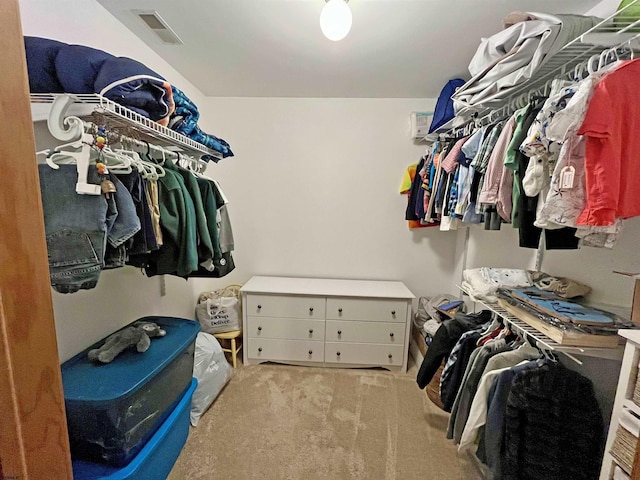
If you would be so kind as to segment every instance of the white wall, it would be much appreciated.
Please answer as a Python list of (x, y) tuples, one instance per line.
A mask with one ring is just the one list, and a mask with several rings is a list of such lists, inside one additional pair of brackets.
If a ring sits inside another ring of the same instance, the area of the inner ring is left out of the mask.
[(230, 141), (236, 156), (209, 167), (208, 174), (220, 180), (231, 201), (230, 206), (236, 243), (236, 271), (226, 278), (242, 283), (255, 274), (269, 275), (402, 280), (417, 295), (438, 293), (450, 283), (455, 247), (455, 232), (445, 233), (432, 228), (409, 231), (404, 220), (407, 198), (399, 194), (400, 183), (408, 164), (418, 161), (426, 146), (413, 144), (409, 136), (409, 117), (411, 110), (429, 110), (435, 102), (415, 99), (317, 99), (268, 98), (208, 98), (201, 106), (204, 126), (208, 118), (222, 125), (214, 132)]
[[(588, 297), (589, 301), (598, 304), (625, 307), (631, 307), (633, 288), (633, 281), (612, 271), (625, 271), (640, 272), (640, 258), (637, 252), (637, 239), (640, 235), (640, 219), (631, 219), (626, 221), (620, 238), (614, 249), (605, 249), (586, 247), (576, 250), (543, 250), (542, 255), (541, 270), (554, 275), (568, 277), (590, 286), (592, 290)], [(467, 252), (467, 268), (486, 266), (533, 269), (536, 261), (536, 250), (522, 248), (518, 247), (518, 231), (507, 225), (502, 225), (502, 231), (484, 231), (481, 226), (471, 226)], [(464, 232), (460, 230), (456, 253), (459, 263), (464, 251)], [(454, 282), (460, 282), (460, 269), (454, 274)]]
[(634, 282), (627, 277), (613, 273), (613, 271), (640, 272), (640, 257), (638, 253), (638, 238), (640, 238), (640, 217), (625, 221), (622, 233), (616, 246), (612, 250), (596, 248), (585, 247), (577, 251), (545, 251), (541, 268), (551, 274), (573, 278), (592, 287), (592, 291), (589, 297), (590, 301), (617, 306), (631, 306)]

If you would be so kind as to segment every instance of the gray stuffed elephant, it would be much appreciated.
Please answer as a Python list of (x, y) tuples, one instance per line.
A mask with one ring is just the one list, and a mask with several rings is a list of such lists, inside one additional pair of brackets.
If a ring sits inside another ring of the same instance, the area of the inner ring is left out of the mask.
[(154, 337), (161, 337), (166, 335), (166, 331), (153, 322), (140, 322), (126, 328), (107, 337), (104, 344), (99, 349), (93, 349), (88, 352), (88, 358), (92, 361), (98, 361), (104, 363), (109, 363), (119, 354), (124, 350), (135, 345), (138, 352), (143, 353), (149, 348), (151, 341), (150, 339)]

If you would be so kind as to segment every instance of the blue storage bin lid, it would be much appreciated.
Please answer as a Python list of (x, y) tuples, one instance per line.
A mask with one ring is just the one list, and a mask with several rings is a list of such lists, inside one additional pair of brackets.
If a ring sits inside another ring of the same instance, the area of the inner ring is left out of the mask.
[(103, 339), (62, 364), (62, 378), (65, 402), (80, 402), (84, 403), (105, 402), (128, 396), (136, 391), (161, 371), (175, 358), (193, 343), (200, 329), (200, 324), (192, 320), (171, 317), (149, 316), (135, 321), (154, 322), (167, 331), (165, 336), (152, 338), (150, 347), (145, 353), (139, 353), (133, 347), (122, 352), (110, 363), (104, 364), (90, 361), (86, 353), (91, 349), (100, 347), (105, 341)]

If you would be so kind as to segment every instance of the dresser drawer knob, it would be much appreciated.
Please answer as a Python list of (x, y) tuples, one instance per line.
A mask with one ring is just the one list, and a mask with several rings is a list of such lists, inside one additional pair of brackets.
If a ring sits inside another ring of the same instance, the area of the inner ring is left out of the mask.
[(394, 310), (390, 313), (394, 316), (396, 315), (396, 311)]
[(260, 331), (262, 330), (262, 327), (260, 326), (258, 326), (257, 330)]
[(312, 350), (310, 350), (308, 351), (309, 355), (312, 355)]
[(259, 347), (258, 350), (258, 352), (262, 352), (262, 347)]
[(313, 329), (309, 329), (309, 334), (313, 334)]
[(339, 358), (340, 357), (341, 353), (339, 350), (336, 354)]
[(313, 307), (310, 307), (309, 310), (310, 313), (313, 313), (314, 309)]
[(339, 313), (342, 313), (343, 311), (342, 307), (341, 309), (340, 307), (338, 310)]
[(388, 358), (391, 359), (392, 359), (392, 354), (388, 354)]
[(259, 310), (263, 307), (261, 305), (257, 305), (257, 309)]
[(392, 337), (394, 337), (394, 333), (392, 331), (390, 334), (390, 337), (394, 338)]
[(338, 335), (341, 335), (342, 333), (341, 329), (340, 331), (339, 329), (337, 332)]

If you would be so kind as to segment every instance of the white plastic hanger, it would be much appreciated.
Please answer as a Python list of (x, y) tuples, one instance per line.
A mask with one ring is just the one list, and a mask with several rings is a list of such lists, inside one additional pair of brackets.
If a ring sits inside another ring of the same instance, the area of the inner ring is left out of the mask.
[(131, 167), (132, 157), (126, 154), (113, 150), (108, 147), (104, 147), (100, 152), (99, 160), (101, 160), (107, 168), (107, 169), (113, 173), (123, 173), (121, 174), (131, 173), (132, 169)]
[[(73, 143), (81, 146), (80, 151), (58, 151), (48, 156), (46, 161), (49, 166), (54, 169), (59, 169), (58, 163), (62, 163), (71, 164), (75, 162), (78, 174), (78, 180), (76, 184), (76, 193), (90, 195), (102, 195), (100, 185), (91, 184), (87, 182), (88, 176), (88, 171), (90, 166), (93, 138), (92, 134), (83, 134), (81, 140)], [(76, 146), (71, 143), (64, 146)]]
[(152, 180), (157, 180), (165, 175), (165, 170), (162, 166), (142, 159), (138, 152), (132, 150), (116, 149), (116, 152), (130, 157), (131, 165), (133, 165), (143, 177)]

